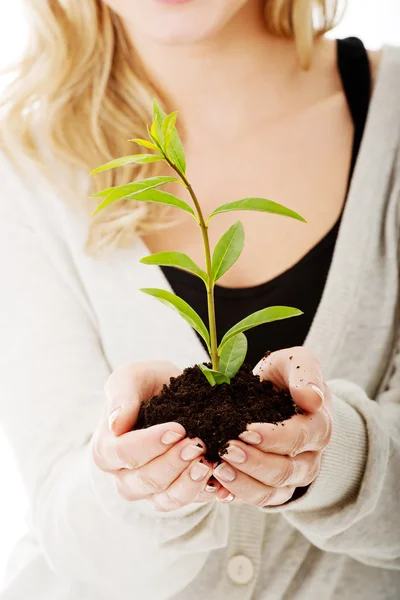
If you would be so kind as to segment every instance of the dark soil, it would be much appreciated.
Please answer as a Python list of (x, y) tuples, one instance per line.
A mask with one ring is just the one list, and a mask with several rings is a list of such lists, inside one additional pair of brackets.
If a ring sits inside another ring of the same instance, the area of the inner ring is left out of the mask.
[(287, 391), (276, 389), (270, 381), (261, 381), (259, 377), (253, 374), (251, 366), (244, 364), (230, 384), (211, 386), (197, 365), (185, 369), (181, 375), (171, 378), (169, 385), (164, 385), (160, 394), (143, 403), (135, 429), (141, 429), (165, 422), (179, 422), (185, 429), (189, 438), (199, 437), (206, 445), (207, 451), (204, 457), (212, 463), (219, 461), (219, 457), (226, 449), (229, 440), (235, 439), (246, 430), (247, 424), (258, 422), (279, 423), (290, 418), (300, 411)]

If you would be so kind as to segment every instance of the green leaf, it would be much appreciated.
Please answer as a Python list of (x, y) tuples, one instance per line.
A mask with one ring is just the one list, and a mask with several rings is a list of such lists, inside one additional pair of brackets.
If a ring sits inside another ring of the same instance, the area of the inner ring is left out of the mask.
[(175, 196), (174, 195), (164, 191), (152, 188), (148, 188), (147, 190), (134, 192), (126, 195), (123, 190), (118, 190), (115, 192), (111, 192), (100, 204), (93, 213), (94, 215), (107, 206), (122, 199), (142, 201), (147, 202), (152, 202), (175, 207), (189, 213), (197, 222), (197, 218), (192, 208), (184, 201)]
[(230, 379), (226, 375), (218, 371), (209, 368), (203, 364), (199, 364), (198, 366), (205, 376), (212, 387), (213, 386), (219, 384), (225, 383), (230, 384)]
[(120, 191), (123, 195), (131, 193), (131, 186), (135, 184), (124, 184), (122, 185), (116, 186), (104, 189), (92, 195), (91, 198), (104, 198), (108, 196), (113, 192), (116, 191), (114, 192)]
[(157, 146), (153, 143), (143, 139), (139, 139), (135, 138), (137, 139), (131, 139), (127, 141), (136, 143), (141, 146), (154, 150), (158, 152), (159, 150), (158, 146)]
[(153, 100), (153, 122), (151, 128), (151, 133), (153, 137), (157, 140), (158, 144), (162, 149), (165, 153), (165, 138), (162, 125), (167, 115), (162, 109), (155, 98)]
[(207, 273), (198, 267), (198, 265), (186, 254), (179, 252), (160, 252), (155, 254), (145, 257), (140, 260), (141, 263), (149, 265), (155, 265), (172, 266), (180, 268), (197, 276), (203, 280), (207, 285), (208, 279)]
[(161, 123), (164, 121), (167, 116), (167, 115), (162, 108), (155, 98), (153, 98), (153, 121), (157, 121)]
[(152, 133), (152, 130), (148, 125), (146, 126), (148, 134), (150, 138), (153, 142), (157, 149), (162, 153), (164, 153), (157, 139)]
[(211, 213), (208, 219), (209, 220), (215, 215), (226, 212), (240, 210), (248, 210), (264, 212), (286, 216), (296, 219), (303, 222), (307, 222), (302, 216), (290, 209), (273, 201), (262, 198), (244, 198), (244, 199), (227, 203), (220, 206)]
[[(91, 197), (93, 198), (100, 197), (105, 198), (96, 209), (93, 213), (92, 216), (107, 206), (121, 199), (125, 198), (132, 199), (134, 194), (141, 193), (148, 193), (149, 191), (166, 183), (180, 181), (174, 177), (166, 176), (156, 176), (130, 183), (105, 189), (98, 192)], [(178, 200), (178, 204), (183, 203), (179, 207), (194, 215), (193, 210), (185, 202), (181, 201), (169, 193), (167, 197), (171, 196), (177, 200)], [(162, 197), (165, 199), (159, 199), (158, 201), (168, 205), (167, 198)], [(144, 198), (137, 198), (138, 200), (142, 200)], [(177, 205), (176, 201), (173, 205)]]
[[(134, 181), (134, 182), (113, 187), (107, 188), (98, 192), (91, 196), (91, 198), (102, 197), (108, 196), (111, 192), (116, 191), (121, 191), (122, 194), (130, 194), (139, 191), (144, 191), (155, 188), (167, 183), (174, 182), (182, 183), (184, 185), (181, 181), (175, 177), (171, 176), (155, 176), (142, 180)], [(120, 197), (124, 197), (123, 195)]]
[(233, 378), (239, 370), (245, 360), (248, 345), (246, 336), (242, 333), (240, 333), (229, 339), (222, 349), (220, 356), (220, 371), (230, 378)]
[(194, 329), (198, 332), (205, 341), (209, 350), (210, 350), (210, 339), (208, 331), (204, 323), (198, 314), (184, 300), (172, 293), (166, 290), (154, 288), (141, 288), (141, 291), (147, 294), (155, 297), (160, 301), (180, 314), (189, 324)]
[(212, 258), (212, 266), (213, 282), (217, 281), (238, 259), (242, 251), (244, 244), (244, 229), (241, 222), (237, 221), (225, 232), (216, 245)]
[(131, 194), (126, 198), (130, 199), (150, 202), (154, 202), (171, 206), (175, 207), (184, 211), (188, 213), (195, 218), (196, 222), (198, 222), (197, 218), (192, 208), (184, 201), (174, 195), (164, 191), (156, 189), (152, 189), (147, 191)]
[(162, 128), (165, 139), (165, 147), (168, 151), (168, 148), (170, 144), (172, 133), (175, 127), (176, 123), (177, 115), (177, 110), (166, 117), (162, 124)]
[(104, 171), (118, 167), (133, 163), (140, 164), (160, 161), (165, 159), (162, 155), (148, 154), (138, 154), (134, 155), (131, 155), (112, 160), (98, 167), (91, 172), (90, 175), (93, 175), (98, 173)]
[(165, 161), (165, 157), (161, 155), (149, 154), (139, 154), (141, 155), (137, 155), (136, 163), (138, 164), (153, 163), (151, 162)]
[(185, 175), (186, 171), (186, 162), (184, 149), (175, 125), (176, 119), (176, 113), (172, 113), (167, 116), (154, 98), (153, 101), (153, 123), (150, 131), (153, 141), (156, 140), (156, 142), (174, 166), (178, 169), (181, 174)]
[(186, 175), (186, 160), (183, 145), (180, 138), (176, 128), (171, 131), (168, 148), (166, 148), (166, 152), (168, 157), (171, 161), (174, 166), (178, 169), (181, 174)]
[(222, 339), (218, 349), (219, 354), (221, 354), (223, 348), (230, 339), (240, 333), (265, 323), (271, 322), (288, 318), (301, 315), (304, 313), (296, 308), (281, 306), (273, 306), (258, 311), (250, 315), (239, 322), (230, 329), (227, 332)]

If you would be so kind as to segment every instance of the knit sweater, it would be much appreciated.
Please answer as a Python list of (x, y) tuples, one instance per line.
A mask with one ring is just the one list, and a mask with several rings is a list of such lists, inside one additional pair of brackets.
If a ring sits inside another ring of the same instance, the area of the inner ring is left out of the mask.
[(397, 598), (400, 588), (400, 370), (399, 313), (400, 141), (400, 49), (384, 48), (366, 128), (324, 294), (305, 344), (321, 359), (333, 397), (334, 437), (323, 454), (321, 471), (304, 496), (280, 507), (262, 509), (241, 504), (194, 504), (170, 513), (157, 513), (148, 501), (128, 502), (117, 495), (111, 476), (98, 470), (90, 456), (89, 443), (104, 404), (104, 384), (111, 371), (123, 363), (167, 358), (181, 368), (208, 359), (200, 342), (189, 325), (169, 309), (140, 293), (139, 287), (170, 287), (160, 269), (137, 263), (149, 251), (139, 237), (131, 248), (117, 250), (99, 259), (88, 257), (83, 249), (89, 219), (74, 211), (33, 169), (29, 176), (18, 173), (3, 155), (0, 160), (0, 332), (0, 411), (2, 424), (12, 446), (30, 502), (29, 531), (17, 547), (9, 564), (6, 589), (0, 595), (0, 600), (205, 600), (312, 600), (372, 600)]

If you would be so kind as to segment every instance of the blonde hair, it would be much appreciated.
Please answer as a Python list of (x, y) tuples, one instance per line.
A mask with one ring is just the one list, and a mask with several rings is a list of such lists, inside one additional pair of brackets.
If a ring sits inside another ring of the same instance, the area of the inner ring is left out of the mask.
[[(101, 0), (47, 0), (40, 3), (29, 3), (32, 23), (32, 35), (24, 56), (14, 70), (15, 77), (0, 101), (1, 129), (0, 146), (13, 157), (22, 152), (30, 157), (53, 185), (51, 169), (36, 139), (35, 131), (40, 131), (40, 138), (46, 149), (59, 163), (70, 167), (71, 172), (87, 174), (95, 167), (113, 158), (136, 152), (127, 138), (146, 138), (146, 124), (151, 122), (151, 103), (154, 96), (161, 101), (160, 92), (146, 74), (135, 53), (121, 19)], [(310, 66), (314, 39), (328, 31), (336, 24), (339, 10), (339, 0), (266, 0), (265, 16), (267, 28), (273, 34), (295, 39), (300, 63), (304, 69)], [(167, 221), (161, 218), (157, 205), (126, 200), (115, 204), (90, 219), (86, 250), (93, 253), (103, 247), (129, 246), (136, 235), (167, 225)], [(160, 162), (103, 172), (91, 180), (91, 188), (87, 195), (99, 190), (160, 173)], [(86, 210), (91, 214), (94, 201), (80, 195), (80, 206), (84, 200)]]

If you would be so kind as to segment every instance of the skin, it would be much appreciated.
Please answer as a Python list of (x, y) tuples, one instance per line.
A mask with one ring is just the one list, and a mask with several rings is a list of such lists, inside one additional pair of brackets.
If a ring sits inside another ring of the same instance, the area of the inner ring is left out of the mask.
[[(92, 439), (92, 455), (97, 466), (114, 477), (117, 491), (127, 501), (146, 499), (152, 502), (159, 511), (171, 511), (190, 503), (218, 500), (229, 503), (236, 498), (246, 503), (261, 507), (278, 505), (290, 500), (296, 487), (304, 487), (311, 483), (318, 474), (322, 451), (329, 442), (331, 434), (331, 395), (324, 381), (319, 361), (302, 346), (276, 352), (260, 362), (255, 369), (262, 379), (268, 378), (278, 385), (289, 389), (295, 402), (308, 413), (297, 415), (285, 423), (285, 427), (262, 423), (254, 423), (240, 436), (244, 441), (235, 440), (230, 443), (228, 455), (224, 455), (220, 465), (208, 463), (202, 456), (206, 448), (201, 440), (187, 438), (183, 427), (177, 423), (166, 423), (143, 430), (132, 431), (137, 419), (141, 403), (160, 391), (164, 383), (181, 372), (169, 362), (147, 362), (123, 365), (113, 372), (106, 384), (107, 403), (100, 423)], [(211, 477), (218, 482), (216, 486), (207, 486)], [(258, 434), (259, 439), (249, 440), (249, 434)], [(237, 463), (238, 450), (242, 453)]]
[[(262, 0), (194, 0), (186, 5), (164, 5), (151, 0), (107, 0), (107, 4), (122, 17), (140, 59), (162, 93), (167, 111), (179, 110), (179, 125), (185, 146), (188, 175), (206, 214), (224, 202), (252, 195), (270, 198), (294, 209), (307, 219), (308, 226), (280, 217), (249, 212), (239, 213), (246, 231), (246, 245), (239, 261), (219, 280), (222, 286), (237, 287), (254, 286), (279, 275), (297, 262), (332, 228), (340, 213), (345, 199), (354, 128), (337, 70), (335, 43), (324, 39), (316, 41), (311, 70), (300, 70), (293, 41), (273, 37), (265, 30)], [(182, 425), (170, 423), (132, 432), (141, 402), (151, 397), (180, 370), (168, 362), (140, 363), (122, 366), (112, 374), (106, 386), (107, 405), (92, 442), (93, 457), (98, 467), (113, 475), (119, 495), (130, 501), (147, 498), (161, 511), (169, 511), (196, 501), (240, 501), (257, 506), (276, 506), (290, 500), (296, 488), (307, 486), (317, 477), (322, 452), (331, 438), (331, 395), (324, 381), (320, 361), (302, 347), (277, 351), (255, 367), (256, 374), (290, 390), (296, 403), (309, 414), (296, 416), (279, 427), (268, 424), (250, 424), (248, 430), (262, 439), (253, 443), (248, 435), (232, 441), (219, 466), (201, 462), (203, 441), (187, 439)], [(202, 239), (192, 219), (177, 211), (172, 227), (146, 235), (144, 239), (151, 253), (169, 249), (188, 253), (199, 265), (204, 264)], [(211, 221), (209, 233), (212, 246), (239, 215), (226, 213)], [(181, 186), (171, 185), (165, 189), (185, 199)], [(176, 434), (166, 445), (160, 440), (167, 431)], [(198, 452), (197, 457), (181, 458), (184, 450)], [(380, 54), (370, 54), (374, 73)], [(210, 477), (217, 485), (209, 488)]]

